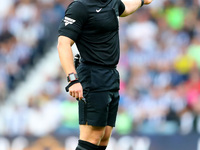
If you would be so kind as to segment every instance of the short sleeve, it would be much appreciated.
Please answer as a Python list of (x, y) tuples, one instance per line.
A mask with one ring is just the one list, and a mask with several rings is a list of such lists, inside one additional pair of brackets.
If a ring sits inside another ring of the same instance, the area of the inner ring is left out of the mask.
[(118, 6), (119, 12), (119, 16), (124, 12), (125, 8), (125, 7), (124, 3), (120, 0), (119, 1), (119, 8)]
[(64, 20), (63, 18), (60, 24), (58, 30), (59, 36), (62, 35), (68, 37), (74, 41), (75, 41), (79, 38), (78, 37), (82, 30), (84, 24), (87, 20), (87, 12), (86, 8), (81, 2), (75, 1), (70, 4), (65, 13), (65, 15)]

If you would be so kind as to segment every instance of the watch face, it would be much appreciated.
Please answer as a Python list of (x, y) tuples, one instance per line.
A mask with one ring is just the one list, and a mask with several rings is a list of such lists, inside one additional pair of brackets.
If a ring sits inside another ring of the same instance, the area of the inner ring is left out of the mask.
[(71, 82), (72, 81), (76, 80), (76, 78), (74, 74), (70, 74), (69, 76)]

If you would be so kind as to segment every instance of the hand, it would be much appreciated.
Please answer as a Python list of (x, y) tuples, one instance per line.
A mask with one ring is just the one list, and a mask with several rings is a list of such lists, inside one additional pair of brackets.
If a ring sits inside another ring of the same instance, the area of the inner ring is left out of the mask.
[(153, 0), (144, 0), (144, 4), (146, 5), (150, 4)]
[(71, 96), (76, 98), (80, 100), (83, 98), (83, 89), (81, 84), (80, 83), (76, 83), (72, 85), (69, 89), (69, 93)]

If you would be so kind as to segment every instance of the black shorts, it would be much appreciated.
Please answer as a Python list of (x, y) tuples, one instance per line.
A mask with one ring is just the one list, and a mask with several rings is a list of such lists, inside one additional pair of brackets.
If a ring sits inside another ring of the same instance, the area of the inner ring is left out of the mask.
[(104, 126), (108, 125), (114, 127), (115, 125), (118, 107), (119, 99), (119, 74), (116, 68), (112, 68), (100, 66), (92, 65), (81, 64), (77, 69), (77, 74), (78, 72), (79, 79), (83, 87), (83, 95), (86, 100), (86, 103), (82, 102), (84, 101), (79, 101), (79, 124), (86, 124), (94, 126)]
[(104, 126), (108, 125), (113, 127), (115, 126), (116, 118), (118, 107), (119, 99), (119, 95), (118, 91), (104, 91), (102, 92), (89, 92), (86, 99), (86, 103), (82, 102), (84, 101), (79, 101), (79, 124), (86, 124), (94, 126)]

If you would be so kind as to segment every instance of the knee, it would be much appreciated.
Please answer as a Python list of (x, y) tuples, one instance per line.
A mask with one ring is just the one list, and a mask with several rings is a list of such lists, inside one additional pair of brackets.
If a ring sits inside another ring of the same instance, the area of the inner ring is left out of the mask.
[(97, 134), (91, 138), (90, 137), (91, 143), (97, 144), (95, 145), (99, 145), (100, 142), (104, 136), (104, 135), (103, 131), (102, 133)]
[(110, 138), (111, 134), (107, 132), (106, 131), (101, 139), (101, 142), (108, 142)]
[(104, 135), (105, 131), (105, 128), (90, 127), (92, 128), (88, 127), (90, 128), (83, 128), (86, 130), (81, 130), (80, 135), (80, 139), (86, 141), (87, 141), (94, 144), (98, 145), (99, 144), (101, 140)]
[(110, 126), (106, 127), (106, 129), (104, 135), (101, 140), (100, 144), (98, 145), (103, 146), (107, 146), (112, 132), (112, 127), (108, 127)]
[(110, 136), (106, 135), (108, 136), (103, 136), (103, 137), (100, 142), (99, 145), (100, 146), (107, 146), (109, 142)]

